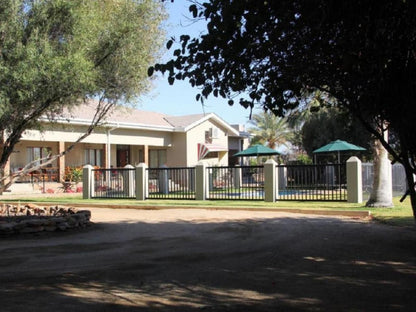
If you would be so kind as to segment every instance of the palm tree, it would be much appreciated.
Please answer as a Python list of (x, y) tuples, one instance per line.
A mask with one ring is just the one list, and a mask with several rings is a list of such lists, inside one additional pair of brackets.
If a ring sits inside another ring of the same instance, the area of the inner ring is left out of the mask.
[(293, 135), (292, 130), (287, 122), (287, 119), (285, 118), (278, 117), (273, 114), (265, 111), (258, 114), (253, 114), (251, 122), (254, 127), (248, 129), (248, 132), (252, 134), (253, 138), (251, 142), (252, 145), (259, 143), (264, 145), (265, 143), (269, 148), (275, 149), (282, 145), (288, 146), (288, 142), (292, 139)]

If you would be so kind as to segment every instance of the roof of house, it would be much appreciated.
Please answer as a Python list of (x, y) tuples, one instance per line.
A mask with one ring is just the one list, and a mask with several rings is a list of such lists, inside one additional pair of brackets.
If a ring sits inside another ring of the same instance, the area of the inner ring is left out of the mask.
[[(140, 110), (131, 107), (121, 106), (115, 106), (108, 114), (105, 119), (104, 124), (110, 127), (116, 126), (122, 128), (154, 130), (159, 131), (184, 132), (188, 131), (194, 127), (210, 119), (219, 126), (226, 130), (228, 134), (234, 135), (238, 135), (238, 131), (214, 113), (185, 115), (181, 116), (173, 116), (155, 112)], [(73, 124), (89, 124), (94, 116), (98, 102), (90, 99), (86, 104), (82, 104), (73, 108), (69, 111), (65, 112), (61, 118), (57, 119), (61, 122), (69, 122)]]

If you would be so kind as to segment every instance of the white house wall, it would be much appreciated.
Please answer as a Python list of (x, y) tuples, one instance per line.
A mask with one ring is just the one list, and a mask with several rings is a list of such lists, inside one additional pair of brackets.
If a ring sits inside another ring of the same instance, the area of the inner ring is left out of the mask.
[(172, 146), (168, 149), (167, 150), (167, 164), (169, 167), (184, 166), (189, 166), (188, 161), (188, 155), (186, 143), (186, 134), (182, 132), (176, 132), (178, 133), (173, 133), (172, 138), (173, 138), (173, 142)]
[[(195, 166), (199, 162), (198, 157), (198, 143), (205, 144), (205, 131), (209, 131), (210, 128), (214, 127), (218, 128), (218, 138), (212, 138), (212, 144), (220, 145), (228, 148), (228, 137), (225, 131), (216, 124), (215, 124), (210, 120), (208, 120), (189, 130), (186, 135), (186, 146), (188, 147), (187, 156), (187, 160), (188, 166)], [(206, 159), (201, 160), (209, 165), (228, 165), (228, 153), (219, 152), (220, 156), (221, 155), (219, 159), (214, 158)]]
[(111, 132), (111, 144), (138, 145), (145, 145), (152, 146), (167, 147), (172, 145), (172, 133), (168, 132), (151, 131), (141, 130), (121, 129), (117, 129)]
[[(172, 133), (168, 132), (142, 130), (138, 129), (113, 129), (110, 133), (110, 144), (137, 145), (162, 146), (170, 146), (172, 143)], [(37, 130), (29, 130), (25, 132), (22, 138), (22, 141), (28, 140), (48, 142), (47, 141), (57, 142), (61, 141), (70, 142), (74, 142), (87, 130), (87, 126), (67, 127), (64, 128), (60, 125), (55, 125), (56, 129), (46, 131), (42, 132)], [(82, 141), (84, 143), (91, 143), (106, 144), (108, 140), (107, 130), (102, 128), (97, 129)]]

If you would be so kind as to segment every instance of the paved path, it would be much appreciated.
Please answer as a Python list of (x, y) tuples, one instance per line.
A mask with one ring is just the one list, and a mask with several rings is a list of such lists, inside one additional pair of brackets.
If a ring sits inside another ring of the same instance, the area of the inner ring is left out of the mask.
[(0, 311), (411, 311), (416, 309), (416, 231), (343, 218), (271, 212), (197, 210), (141, 210), (92, 208), (92, 214), (95, 225), (87, 230), (57, 234), (0, 238)]

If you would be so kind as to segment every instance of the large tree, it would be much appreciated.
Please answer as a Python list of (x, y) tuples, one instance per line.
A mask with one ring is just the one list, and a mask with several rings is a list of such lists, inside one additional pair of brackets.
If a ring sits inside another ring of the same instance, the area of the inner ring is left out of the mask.
[(339, 110), (337, 107), (331, 107), (327, 108), (323, 108), (318, 111), (311, 114), (306, 118), (301, 129), (302, 143), (303, 147), (310, 157), (313, 157), (313, 151), (316, 149), (321, 147), (334, 140), (339, 139), (347, 141), (363, 147), (367, 150), (364, 154), (367, 158), (371, 157), (372, 148), (371, 146), (372, 136), (366, 131), (358, 120), (354, 119), (351, 115)]
[[(0, 181), (4, 182), (6, 175), (4, 169), (8, 159), (25, 130), (41, 127), (39, 118), (46, 116), (52, 120), (63, 112), (89, 98), (99, 99), (95, 118), (86, 135), (92, 130), (112, 107), (118, 103), (127, 103), (148, 90), (147, 67), (157, 59), (162, 41), (161, 21), (164, 17), (163, 5), (157, 0), (127, 1), (107, 0), (94, 1), (76, 0), (1, 0), (0, 5)], [(33, 170), (30, 165), (24, 170)], [(0, 186), (0, 193), (5, 188)]]
[[(173, 84), (176, 79), (188, 79), (192, 86), (200, 87), (199, 99), (211, 95), (229, 98), (229, 103), (233, 104), (235, 96), (242, 92), (249, 96), (240, 98), (239, 103), (245, 107), (253, 107), (257, 104), (262, 105), (278, 115), (284, 116), (293, 109), (302, 105), (303, 95), (316, 90), (337, 99), (338, 104), (361, 120), (365, 127), (381, 142), (395, 160), (403, 164), (406, 172), (414, 215), (416, 218), (416, 198), (413, 175), (416, 171), (416, 141), (414, 137), (414, 125), (416, 89), (416, 1), (392, 0), (353, 0), (349, 1), (327, 0), (283, 0), (279, 1), (229, 0), (211, 0), (201, 5), (192, 4), (189, 9), (195, 18), (204, 18), (207, 22), (207, 32), (196, 39), (183, 34), (175, 46), (171, 40), (167, 45), (175, 47), (173, 52), (174, 58), (164, 64), (157, 64), (149, 69), (149, 75), (155, 70), (168, 73), (168, 81)], [(396, 133), (399, 143), (393, 146), (384, 140), (384, 133), (387, 129)], [(323, 96), (322, 104), (326, 104)]]

